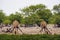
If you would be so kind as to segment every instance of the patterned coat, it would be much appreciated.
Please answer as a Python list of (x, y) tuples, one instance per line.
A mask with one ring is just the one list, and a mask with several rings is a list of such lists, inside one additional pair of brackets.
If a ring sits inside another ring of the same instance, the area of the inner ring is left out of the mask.
[(16, 19), (14, 22), (13, 20), (13, 26), (16, 27), (20, 24), (19, 23)]

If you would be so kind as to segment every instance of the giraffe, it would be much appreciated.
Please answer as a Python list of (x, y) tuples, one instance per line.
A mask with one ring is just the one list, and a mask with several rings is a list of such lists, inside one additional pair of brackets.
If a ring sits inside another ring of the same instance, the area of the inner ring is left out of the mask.
[(40, 32), (43, 31), (44, 28), (45, 33), (50, 34), (52, 33), (48, 30), (46, 21), (42, 20), (40, 24), (41, 28)]
[(17, 34), (18, 32), (18, 28), (20, 32), (21, 30), (22, 34), (24, 34), (20, 28), (18, 27), (19, 23), (17, 20), (14, 20), (13, 23), (13, 30), (11, 30), (15, 33), (13, 34)]

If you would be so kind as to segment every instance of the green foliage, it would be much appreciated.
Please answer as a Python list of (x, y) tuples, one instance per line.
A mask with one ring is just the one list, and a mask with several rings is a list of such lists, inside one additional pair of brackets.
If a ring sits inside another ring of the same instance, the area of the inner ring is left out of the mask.
[(8, 35), (2, 34), (4, 35), (0, 35), (0, 40), (60, 40), (60, 35), (45, 35), (47, 34), (39, 35)]
[(9, 19), (13, 22), (15, 20), (16, 20), (20, 22), (21, 22), (22, 17), (21, 14), (16, 12), (15, 14), (11, 14), (9, 17)]
[(51, 11), (48, 9), (43, 9), (45, 10), (41, 10), (37, 12), (39, 14), (37, 15), (41, 17), (41, 19), (44, 19), (47, 23), (48, 21), (48, 20), (52, 15)]
[(0, 12), (0, 23), (2, 23), (2, 22), (5, 17), (5, 15), (1, 9)]
[(49, 23), (56, 24), (56, 23), (60, 23), (60, 4), (56, 5), (54, 5), (53, 8), (54, 12), (54, 16), (53, 14), (49, 19)]
[(42, 4), (37, 4), (39, 5), (32, 5), (21, 10), (26, 14), (24, 15), (28, 15), (27, 19), (26, 17), (27, 24), (29, 21), (30, 24), (39, 23), (40, 23), (40, 19), (44, 19), (47, 23), (48, 21), (48, 20), (52, 15), (51, 11), (48, 9), (46, 9), (46, 6)]
[(56, 24), (56, 23), (60, 23), (60, 15), (55, 14), (53, 15), (49, 18), (49, 23)]
[(25, 19), (23, 18), (19, 21), (21, 21), (21, 24), (25, 24)]
[(42, 4), (37, 4), (39, 5), (32, 5), (21, 10), (26, 14), (24, 15), (28, 15), (28, 16), (32, 14), (34, 14), (29, 12), (34, 12), (38, 9), (45, 9), (46, 7), (46, 6)]
[(11, 21), (9, 20), (4, 20), (3, 23), (6, 24), (11, 24)]
[(60, 23), (60, 4), (56, 5), (53, 6), (53, 11), (54, 9), (53, 13), (54, 11), (54, 15), (51, 14), (53, 14), (50, 9), (46, 9), (48, 8), (43, 4), (39, 4), (35, 5), (32, 5), (28, 7), (22, 9), (21, 12), (23, 13), (15, 12), (15, 14), (13, 14), (13, 13), (8, 16), (5, 16), (4, 12), (1, 10), (0, 11), (0, 23), (2, 23), (2, 22), (6, 24), (8, 24), (9, 22), (9, 24), (13, 22), (15, 20), (19, 21), (21, 24), (35, 24), (35, 23), (39, 24), (41, 20), (41, 19), (46, 21), (48, 23), (53, 23), (51, 24)]
[(54, 5), (53, 10), (59, 13), (60, 15), (60, 4), (56, 5)]

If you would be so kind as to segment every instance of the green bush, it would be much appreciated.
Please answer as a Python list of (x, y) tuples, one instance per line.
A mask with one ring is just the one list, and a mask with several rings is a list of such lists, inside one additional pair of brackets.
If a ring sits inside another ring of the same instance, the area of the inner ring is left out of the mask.
[(10, 24), (11, 22), (11, 20), (4, 20), (3, 23), (6, 24)]

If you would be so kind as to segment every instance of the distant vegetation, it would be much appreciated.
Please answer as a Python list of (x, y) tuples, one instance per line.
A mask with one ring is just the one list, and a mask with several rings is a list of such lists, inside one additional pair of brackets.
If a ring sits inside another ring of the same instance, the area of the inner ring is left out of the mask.
[[(45, 5), (41, 4), (37, 4), (39, 5), (32, 5), (28, 7), (21, 9), (21, 12), (23, 13), (15, 12), (15, 14), (11, 14), (8, 16), (6, 16), (4, 12), (2, 11), (4, 10), (0, 10), (0, 23), (9, 24), (10, 24), (16, 19), (17, 20), (22, 24), (39, 24), (41, 20), (45, 20), (46, 22), (51, 24), (60, 23), (60, 4), (56, 5), (54, 5), (52, 10), (48, 9)], [(53, 14), (52, 12), (53, 9)]]

